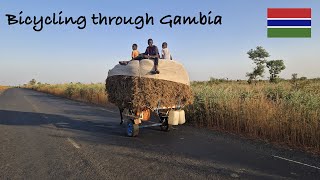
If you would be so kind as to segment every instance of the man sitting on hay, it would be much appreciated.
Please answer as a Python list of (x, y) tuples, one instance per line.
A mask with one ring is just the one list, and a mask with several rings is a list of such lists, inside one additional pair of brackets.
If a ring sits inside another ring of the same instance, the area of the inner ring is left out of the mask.
[(148, 39), (148, 46), (146, 49), (145, 53), (139, 54), (139, 52), (137, 49), (137, 44), (133, 44), (132, 47), (133, 51), (132, 52), (132, 59), (129, 61), (119, 61), (119, 64), (122, 65), (127, 65), (130, 61), (137, 60), (142, 60), (143, 58), (148, 59), (154, 60), (154, 70), (150, 72), (153, 74), (158, 74), (161, 72), (158, 70), (158, 66), (159, 58), (160, 58), (159, 51), (157, 47), (158, 46), (153, 45), (153, 41), (152, 39)]
[(158, 74), (161, 72), (158, 69), (158, 64), (160, 56), (159, 53), (157, 46), (153, 45), (153, 41), (152, 39), (148, 39), (148, 47), (147, 47), (145, 52), (144, 54), (144, 58), (149, 59), (153, 59), (154, 61), (154, 71), (150, 71), (154, 74)]

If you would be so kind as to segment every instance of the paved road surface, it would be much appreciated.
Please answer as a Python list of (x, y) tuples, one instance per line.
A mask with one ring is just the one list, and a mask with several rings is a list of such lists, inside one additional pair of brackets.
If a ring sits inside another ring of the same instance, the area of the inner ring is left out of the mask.
[(179, 126), (169, 133), (160, 131), (156, 128), (140, 130), (139, 137), (131, 138), (124, 135), (125, 127), (119, 125), (119, 119), (118, 112), (115, 113), (107, 109), (73, 101), (25, 89), (8, 89), (0, 97), (0, 179), (147, 179), (292, 179), (320, 179), (320, 158), (298, 152), (278, 149), (266, 144), (243, 139), (236, 136), (185, 126)]

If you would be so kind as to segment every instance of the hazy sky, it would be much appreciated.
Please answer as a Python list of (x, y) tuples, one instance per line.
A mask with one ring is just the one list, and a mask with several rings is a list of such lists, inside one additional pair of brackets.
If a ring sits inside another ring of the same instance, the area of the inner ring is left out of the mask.
[[(281, 76), (289, 79), (292, 73), (297, 73), (301, 76), (314, 77), (320, 77), (320, 24), (320, 5), (319, 1), (295, 0), (270, 0), (266, 1), (250, 0), (206, 0), (202, 1), (190, 0), (179, 1), (165, 0), (158, 1), (142, 0), (93, 1), (59, 0), (50, 1), (36, 0), (1, 0), (0, 5), (0, 84), (12, 85), (23, 84), (34, 78), (39, 81), (48, 83), (81, 82), (85, 83), (96, 82), (103, 82), (109, 70), (120, 60), (126, 60), (130, 58), (132, 43), (137, 43), (141, 52), (145, 50), (148, 38), (153, 38), (156, 45), (161, 49), (161, 42), (166, 41), (174, 59), (183, 63), (188, 71), (192, 80), (206, 80), (210, 77), (236, 79), (246, 79), (245, 75), (253, 66), (246, 53), (250, 49), (260, 45), (266, 48), (271, 54), (270, 59), (283, 59), (287, 67)], [(268, 39), (266, 26), (267, 20), (267, 8), (276, 8), (279, 7), (312, 8), (312, 39)], [(8, 26), (5, 14), (13, 14), (18, 16), (20, 11), (24, 11), (22, 16), (50, 16), (63, 10), (62, 16), (70, 16), (74, 17), (87, 16), (87, 26), (84, 30), (80, 30), (74, 25), (46, 25), (41, 32), (35, 32), (32, 25), (16, 25)], [(130, 25), (110, 26), (93, 26), (89, 18), (93, 15), (99, 13), (108, 16), (131, 16), (135, 17), (147, 13), (155, 18), (155, 26), (146, 26), (139, 31)], [(222, 16), (222, 25), (179, 25), (172, 28), (166, 25), (161, 25), (158, 20), (165, 15), (199, 16), (199, 12), (206, 14), (212, 10), (211, 18), (218, 14)]]

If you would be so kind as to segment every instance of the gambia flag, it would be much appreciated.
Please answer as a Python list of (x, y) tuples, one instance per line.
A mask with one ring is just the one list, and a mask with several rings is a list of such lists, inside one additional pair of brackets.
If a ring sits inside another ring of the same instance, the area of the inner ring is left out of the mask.
[(268, 8), (267, 19), (268, 38), (311, 38), (311, 8)]

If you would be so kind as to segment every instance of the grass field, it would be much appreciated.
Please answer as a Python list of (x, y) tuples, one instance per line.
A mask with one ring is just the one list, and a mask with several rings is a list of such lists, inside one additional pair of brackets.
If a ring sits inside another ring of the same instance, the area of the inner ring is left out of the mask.
[(92, 103), (100, 105), (105, 105), (107, 102), (107, 96), (105, 92), (105, 85), (101, 83), (95, 84), (84, 84), (78, 83), (72, 84), (74, 83), (69, 83), (67, 84), (58, 84), (54, 85), (46, 84), (39, 84), (31, 86), (26, 86), (29, 88), (39, 91), (67, 98)]
[(245, 83), (237, 82), (222, 83), (216, 82), (194, 82), (192, 85), (196, 100), (193, 105), (187, 108), (187, 118), (192, 125), (203, 127), (208, 127), (231, 132), (282, 144), (286, 144), (292, 147), (298, 147), (317, 152), (320, 152), (320, 81), (302, 81), (291, 83), (287, 81), (276, 84), (271, 84), (267, 82), (258, 83), (257, 85), (249, 85)]
[[(191, 84), (195, 98), (194, 104), (186, 108), (186, 114), (188, 123), (195, 126), (217, 129), (243, 135), (254, 138), (286, 145), (292, 147), (302, 148), (309, 151), (320, 153), (320, 80), (314, 80), (283, 81), (277, 84), (272, 84), (265, 81), (261, 81), (254, 85), (250, 85), (243, 81), (230, 81), (213, 80), (204, 82), (193, 82)], [(102, 105), (106, 105), (107, 101), (104, 84), (62, 84), (58, 85), (38, 84), (31, 87), (36, 90), (60, 96)]]

